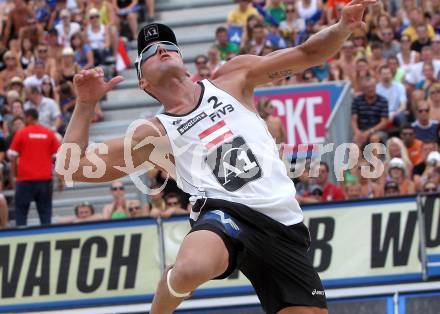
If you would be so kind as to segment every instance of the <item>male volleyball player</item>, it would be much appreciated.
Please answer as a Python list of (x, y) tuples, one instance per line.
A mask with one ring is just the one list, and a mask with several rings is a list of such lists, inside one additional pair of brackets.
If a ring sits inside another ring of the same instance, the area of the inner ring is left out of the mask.
[[(306, 256), (309, 245), (309, 233), (304, 224), (302, 212), (294, 197), (295, 189), (279, 157), (275, 144), (266, 127), (253, 106), (252, 96), (255, 87), (323, 63), (337, 52), (355, 27), (363, 26), (362, 19), (365, 8), (374, 0), (355, 0), (343, 9), (341, 21), (323, 30), (298, 47), (280, 50), (263, 57), (247, 55), (236, 57), (221, 67), (211, 81), (192, 82), (187, 74), (173, 30), (162, 24), (149, 24), (140, 31), (138, 38), (138, 59), (137, 66), (140, 88), (159, 100), (166, 111), (152, 119), (151, 124), (137, 128), (132, 141), (131, 152), (135, 166), (141, 165), (146, 159), (151, 159), (155, 150), (164, 151), (163, 155), (175, 165), (174, 169), (167, 169), (176, 179), (181, 188), (192, 196), (191, 231), (183, 241), (174, 266), (165, 273), (158, 286), (151, 310), (152, 314), (171, 314), (181, 302), (200, 285), (214, 278), (226, 278), (236, 267), (250, 279), (266, 313), (327, 313), (325, 293), (319, 277)], [(105, 83), (100, 68), (80, 72), (74, 79), (78, 100), (64, 139), (65, 143), (76, 143), (81, 149), (80, 169), (93, 165), (84, 155), (88, 144), (89, 118), (100, 98), (123, 78), (119, 76)], [(106, 172), (100, 178), (90, 179), (78, 170), (73, 176), (73, 180), (94, 182), (114, 180), (126, 174), (114, 166), (124, 166), (124, 138), (107, 141), (108, 152), (97, 151), (98, 156), (107, 164)], [(157, 164), (163, 164), (164, 160), (151, 160)], [(141, 145), (146, 140), (153, 145)], [(165, 152), (173, 152), (172, 158)]]

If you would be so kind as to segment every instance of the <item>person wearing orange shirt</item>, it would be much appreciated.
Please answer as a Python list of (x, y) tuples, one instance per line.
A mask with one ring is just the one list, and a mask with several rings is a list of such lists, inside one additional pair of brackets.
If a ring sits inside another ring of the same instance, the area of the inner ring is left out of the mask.
[(418, 165), (423, 162), (422, 150), (422, 146), (423, 142), (415, 138), (415, 132), (414, 128), (410, 125), (404, 125), (401, 129), (400, 133), (400, 137), (405, 145), (407, 149), (409, 157), (409, 158), (414, 166)]

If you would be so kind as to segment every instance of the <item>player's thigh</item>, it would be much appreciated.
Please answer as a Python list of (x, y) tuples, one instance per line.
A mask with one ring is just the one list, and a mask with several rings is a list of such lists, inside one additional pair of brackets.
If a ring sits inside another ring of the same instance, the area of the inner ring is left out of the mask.
[(328, 310), (324, 308), (313, 307), (297, 306), (292, 306), (294, 307), (289, 307), (282, 310), (277, 313), (278, 314), (328, 314)]
[(200, 230), (189, 233), (185, 238), (181, 246), (173, 269), (173, 273), (175, 272), (190, 276), (194, 280), (208, 280), (216, 277), (224, 273), (228, 267), (229, 263), (229, 254), (225, 244), (220, 236), (211, 231), (205, 230)]

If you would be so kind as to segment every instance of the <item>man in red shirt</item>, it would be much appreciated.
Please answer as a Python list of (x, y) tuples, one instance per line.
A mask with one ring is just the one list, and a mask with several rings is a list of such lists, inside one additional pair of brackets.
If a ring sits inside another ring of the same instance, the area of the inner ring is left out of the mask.
[(345, 200), (345, 196), (342, 189), (336, 185), (329, 182), (328, 180), (329, 168), (326, 162), (320, 162), (319, 174), (316, 180), (316, 184), (322, 188), (322, 194), (321, 199), (323, 202), (330, 201), (334, 201)]
[(11, 170), (13, 183), (16, 180), (15, 197), (16, 226), (22, 226), (27, 224), (27, 217), (31, 200), (35, 201), (40, 219), (42, 225), (51, 223), (52, 209), (52, 165), (53, 157), (56, 153), (60, 144), (54, 133), (49, 129), (38, 124), (38, 111), (32, 108), (25, 111), (25, 119), (26, 127), (17, 132), (8, 151), (8, 155), (11, 161)]

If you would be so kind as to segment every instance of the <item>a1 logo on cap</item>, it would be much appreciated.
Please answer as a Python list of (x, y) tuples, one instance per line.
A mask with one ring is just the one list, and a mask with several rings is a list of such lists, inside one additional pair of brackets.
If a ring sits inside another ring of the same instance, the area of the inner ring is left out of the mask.
[(158, 26), (156, 25), (152, 25), (149, 27), (144, 29), (144, 34), (146, 42), (151, 40), (159, 37), (159, 33)]

